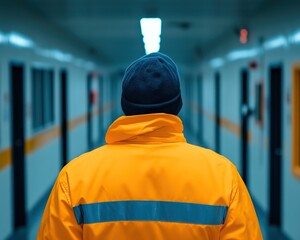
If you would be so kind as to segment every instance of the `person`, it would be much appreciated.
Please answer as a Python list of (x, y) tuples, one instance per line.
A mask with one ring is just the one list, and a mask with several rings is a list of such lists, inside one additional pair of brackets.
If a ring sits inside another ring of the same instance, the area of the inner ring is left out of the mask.
[(262, 239), (259, 223), (248, 191), (234, 165), (226, 158), (210, 150), (187, 143), (183, 133), (183, 126), (178, 114), (182, 106), (180, 83), (177, 67), (171, 58), (161, 53), (153, 53), (144, 56), (133, 62), (126, 70), (123, 78), (121, 104), (125, 116), (122, 116), (112, 123), (106, 134), (106, 145), (82, 155), (68, 163), (61, 171), (49, 197), (40, 226), (37, 239), (68, 239), (157, 240), (180, 239), (184, 240), (207, 239)]

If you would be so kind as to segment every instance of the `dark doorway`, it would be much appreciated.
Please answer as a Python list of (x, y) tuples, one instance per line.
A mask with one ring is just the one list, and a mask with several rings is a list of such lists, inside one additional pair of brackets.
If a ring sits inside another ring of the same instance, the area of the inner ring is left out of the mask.
[(282, 150), (281, 143), (281, 139), (282, 129), (281, 125), (282, 105), (281, 103), (282, 99), (282, 66), (270, 66), (269, 75), (269, 85), (270, 101), (269, 105), (270, 109), (269, 122), (269, 142), (270, 140), (269, 149), (270, 157), (269, 161), (270, 165), (270, 196), (270, 209), (269, 218), (270, 224), (276, 225), (280, 226), (281, 222), (281, 164), (282, 158), (281, 154)]
[(67, 110), (68, 100), (67, 89), (68, 83), (67, 85), (68, 77), (67, 72), (64, 68), (60, 73), (61, 93), (61, 143), (62, 163), (62, 167), (66, 165), (68, 161), (68, 114)]
[(248, 168), (247, 170), (248, 164), (248, 121), (250, 114), (249, 103), (248, 99), (249, 91), (249, 73), (247, 69), (243, 69), (241, 72), (241, 105), (240, 109), (241, 113), (241, 149), (242, 171), (242, 177), (244, 181), (244, 182), (247, 186), (248, 180)]
[(215, 151), (218, 153), (220, 153), (220, 125), (221, 121), (220, 116), (220, 98), (221, 100), (220, 91), (220, 74), (218, 71), (215, 75), (215, 122), (216, 120), (215, 127)]
[(87, 134), (88, 150), (91, 150), (92, 148), (92, 112), (92, 102), (93, 98), (92, 94), (92, 74), (88, 74), (87, 77)]
[(14, 194), (14, 225), (15, 229), (26, 225), (25, 198), (25, 166), (24, 159), (25, 161), (24, 140), (24, 86), (24, 68), (23, 64), (18, 64), (14, 63), (10, 65), (11, 86), (12, 108), (12, 127), (11, 125), (12, 133), (12, 154), (13, 172)]

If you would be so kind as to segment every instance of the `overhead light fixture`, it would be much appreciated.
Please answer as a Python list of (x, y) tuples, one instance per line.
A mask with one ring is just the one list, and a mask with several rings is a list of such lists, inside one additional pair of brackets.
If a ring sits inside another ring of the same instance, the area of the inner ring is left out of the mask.
[(268, 41), (264, 44), (265, 49), (269, 50), (272, 49), (283, 47), (284, 47), (288, 46), (288, 41), (286, 37), (284, 36), (279, 36), (277, 37), (276, 37)]
[(28, 38), (21, 35), (17, 33), (10, 33), (9, 35), (8, 33), (7, 39), (10, 44), (20, 47), (28, 48), (33, 46), (34, 45), (33, 41)]
[(259, 48), (251, 48), (249, 49), (237, 50), (230, 52), (227, 56), (228, 60), (232, 61), (240, 59), (252, 58), (257, 56), (260, 52)]
[(218, 68), (224, 65), (225, 64), (225, 60), (222, 58), (215, 58), (210, 61), (210, 66), (213, 68)]
[(162, 22), (160, 18), (142, 18), (140, 21), (141, 28), (141, 32), (143, 36), (143, 40), (146, 54), (148, 54), (154, 52), (158, 52), (160, 48), (160, 44), (161, 38), (160, 40), (161, 30), (161, 26)]
[(73, 58), (73, 56), (71, 54), (63, 52), (59, 50), (52, 50), (52, 53), (51, 53), (54, 59), (55, 59), (62, 62), (71, 62)]
[(300, 31), (297, 31), (297, 32), (293, 34), (290, 38), (291, 43), (299, 43), (300, 41)]
[(42, 56), (49, 58), (51, 58), (57, 60), (61, 62), (71, 62), (74, 58), (71, 54), (63, 52), (57, 49), (37, 49), (37, 53)]

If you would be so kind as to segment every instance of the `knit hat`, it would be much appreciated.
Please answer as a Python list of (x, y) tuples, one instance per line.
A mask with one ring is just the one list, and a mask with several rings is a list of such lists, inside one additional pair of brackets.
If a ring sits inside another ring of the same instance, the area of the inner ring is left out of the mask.
[(125, 115), (133, 115), (153, 113), (165, 113), (177, 115), (182, 107), (182, 103), (180, 85), (178, 70), (176, 65), (171, 58), (159, 52), (146, 55), (136, 60), (126, 69), (122, 83), (122, 90), (121, 105)]

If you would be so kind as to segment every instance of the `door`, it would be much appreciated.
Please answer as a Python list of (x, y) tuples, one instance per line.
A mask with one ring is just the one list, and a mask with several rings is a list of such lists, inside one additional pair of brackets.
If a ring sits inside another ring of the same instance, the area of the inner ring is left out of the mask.
[(68, 117), (67, 106), (68, 102), (67, 89), (68, 84), (67, 83), (68, 75), (67, 77), (67, 72), (64, 68), (60, 73), (61, 94), (61, 143), (62, 163), (62, 167), (66, 165), (68, 161)]
[(25, 158), (24, 143), (24, 81), (24, 68), (23, 64), (17, 64), (13, 63), (10, 67), (11, 90), (12, 104), (12, 127), (11, 125), (12, 133), (12, 159), (13, 173), (14, 195), (14, 227), (17, 228), (22, 227), (26, 225), (25, 198), (25, 175), (24, 162)]
[(248, 168), (247, 170), (248, 164), (248, 121), (250, 114), (248, 98), (249, 90), (249, 73), (247, 69), (243, 69), (241, 72), (241, 124), (241, 147), (242, 177), (244, 181), (244, 182), (247, 186), (248, 180)]
[(220, 125), (221, 121), (220, 120), (220, 101), (221, 97), (220, 94), (220, 74), (218, 71), (215, 75), (215, 123), (215, 151), (218, 153), (220, 153)]
[(281, 145), (282, 123), (281, 125), (282, 107), (282, 66), (271, 66), (269, 72), (269, 84), (270, 100), (269, 107), (270, 111), (269, 118), (269, 142), (270, 140), (269, 149), (270, 157), (269, 161), (270, 167), (270, 180), (269, 178), (270, 186), (270, 200), (270, 211), (269, 218), (270, 224), (272, 224), (280, 226), (281, 222), (281, 164), (282, 158), (281, 154), (282, 150)]

